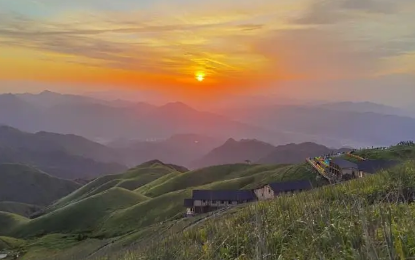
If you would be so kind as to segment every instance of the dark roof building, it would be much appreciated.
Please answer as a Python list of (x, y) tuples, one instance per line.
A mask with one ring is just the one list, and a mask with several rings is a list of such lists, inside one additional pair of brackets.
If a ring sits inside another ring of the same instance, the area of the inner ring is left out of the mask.
[(274, 192), (275, 193), (287, 192), (292, 191), (307, 190), (312, 188), (312, 185), (310, 181), (308, 180), (302, 180), (298, 181), (291, 181), (274, 183), (270, 183), (269, 185)]
[(385, 160), (364, 160), (366, 161), (362, 161), (358, 162), (358, 167), (359, 171), (362, 171), (366, 173), (372, 174), (382, 170), (387, 169), (393, 167), (398, 164), (399, 164), (399, 161)]
[(193, 199), (185, 199), (184, 202), (184, 206), (186, 207), (190, 207), (188, 208), (193, 207)]
[(256, 199), (256, 197), (253, 191), (251, 190), (193, 190), (192, 200), (208, 200), (239, 201), (252, 201)]
[(333, 163), (337, 165), (342, 169), (351, 168), (358, 168), (358, 166), (357, 164), (341, 158), (333, 158), (331, 161), (331, 163)]

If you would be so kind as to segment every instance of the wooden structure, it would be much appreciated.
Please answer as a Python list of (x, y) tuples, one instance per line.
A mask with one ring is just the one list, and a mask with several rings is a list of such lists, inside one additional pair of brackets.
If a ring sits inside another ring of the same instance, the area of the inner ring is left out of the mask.
[(254, 192), (258, 200), (265, 200), (272, 199), (276, 197), (281, 194), (301, 192), (307, 190), (312, 189), (312, 185), (310, 181), (308, 180), (300, 180), (298, 181), (290, 181), (284, 182), (272, 183), (265, 185), (264, 186), (254, 190)]

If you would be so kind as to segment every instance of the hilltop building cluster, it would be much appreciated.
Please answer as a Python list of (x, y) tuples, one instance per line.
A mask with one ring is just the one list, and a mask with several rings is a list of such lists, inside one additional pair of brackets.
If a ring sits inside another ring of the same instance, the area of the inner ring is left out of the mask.
[[(191, 215), (205, 213), (232, 206), (245, 203), (272, 199), (282, 194), (290, 194), (312, 189), (312, 183), (308, 180), (301, 180), (297, 181), (289, 181), (285, 182), (271, 183), (255, 189), (249, 190), (193, 190), (191, 198), (184, 200), (184, 205), (187, 209), (187, 216)], [(378, 159), (372, 160), (364, 158), (355, 154), (356, 150), (329, 154), (312, 158), (306, 158), (306, 162), (310, 164), (321, 175), (331, 183), (335, 183), (356, 178), (360, 178), (397, 165), (400, 161)], [(397, 145), (413, 146), (413, 142), (402, 142)], [(370, 149), (383, 150), (388, 147), (381, 147), (373, 148)], [(355, 162), (344, 159), (343, 157), (348, 157), (353, 158)]]

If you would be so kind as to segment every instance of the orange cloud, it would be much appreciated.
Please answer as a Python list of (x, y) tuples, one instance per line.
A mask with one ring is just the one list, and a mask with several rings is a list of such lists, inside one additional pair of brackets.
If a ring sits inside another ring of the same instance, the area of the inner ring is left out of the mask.
[[(0, 79), (30, 79), (63, 82), (108, 83), (130, 86), (164, 87), (167, 92), (200, 94), (204, 96), (253, 88), (282, 80), (315, 79), (337, 79), (370, 76), (388, 67), (380, 61), (388, 57), (394, 57), (404, 49), (413, 48), (413, 42), (410, 37), (404, 41), (398, 42), (390, 39), (402, 39), (415, 29), (411, 23), (399, 26), (399, 19), (409, 22), (415, 19), (407, 12), (403, 14), (399, 4), (380, 4), (372, 0), (348, 1), (338, 0), (322, 6), (321, 1), (305, 0), (293, 0), (275, 1), (265, 0), (253, 1), (241, 0), (237, 2), (229, 1), (194, 2), (184, 7), (170, 1), (142, 11), (97, 11), (60, 13), (52, 17), (34, 18), (10, 15), (0, 15)], [(195, 74), (199, 70), (207, 76), (203, 82), (195, 81)], [(412, 64), (399, 63), (400, 72)], [(405, 6), (409, 6), (407, 0), (402, 0)]]

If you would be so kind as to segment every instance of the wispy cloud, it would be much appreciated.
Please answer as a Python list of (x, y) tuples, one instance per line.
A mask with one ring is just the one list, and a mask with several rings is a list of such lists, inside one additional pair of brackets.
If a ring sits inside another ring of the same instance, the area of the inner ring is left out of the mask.
[[(0, 46), (15, 47), (59, 54), (55, 61), (104, 68), (125, 70), (142, 73), (170, 75), (179, 77), (191, 77), (199, 70), (219, 80), (265, 78), (272, 80), (291, 77), (322, 78), (362, 77), (389, 70), (388, 65), (400, 66), (399, 71), (410, 71), (411, 62), (396, 62), (406, 53), (415, 51), (414, 38), (410, 33), (415, 31), (415, 18), (407, 9), (414, 8), (408, 0), (341, 0), (319, 1), (307, 0), (213, 1), (209, 2), (191, 1), (157, 1), (140, 9), (137, 1), (120, 1), (120, 6), (114, 6), (114, 1), (108, 1), (99, 6), (98, 1), (74, 1), (59, 6), (56, 1), (36, 0), (37, 8), (55, 8), (62, 13), (40, 12), (30, 16), (30, 10), (16, 8), (0, 15)], [(6, 0), (0, 0), (0, 10), (4, 4)], [(80, 10), (87, 6), (86, 11)]]

